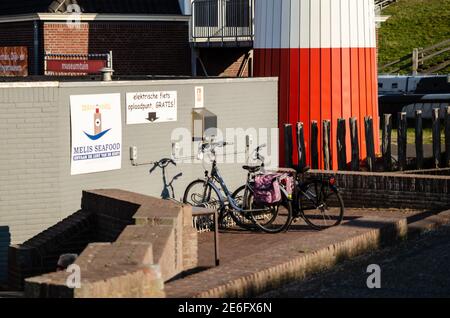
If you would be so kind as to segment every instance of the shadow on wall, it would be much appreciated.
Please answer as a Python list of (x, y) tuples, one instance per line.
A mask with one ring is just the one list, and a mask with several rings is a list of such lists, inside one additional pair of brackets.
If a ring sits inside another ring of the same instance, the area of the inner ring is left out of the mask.
[[(207, 49), (200, 49), (199, 56), (203, 65), (202, 65), (198, 59), (197, 64), (197, 71), (200, 76), (213, 76), (236, 77), (242, 72), (244, 77), (248, 77), (248, 66), (245, 65), (245, 61), (246, 57), (250, 50), (246, 48), (229, 48), (225, 50), (221, 48), (209, 48)], [(208, 74), (204, 74), (203, 66), (205, 67)]]
[(8, 250), (10, 243), (10, 236), (9, 227), (5, 226), (0, 226), (0, 284), (2, 284), (6, 282), (7, 278), (7, 274), (8, 254)]

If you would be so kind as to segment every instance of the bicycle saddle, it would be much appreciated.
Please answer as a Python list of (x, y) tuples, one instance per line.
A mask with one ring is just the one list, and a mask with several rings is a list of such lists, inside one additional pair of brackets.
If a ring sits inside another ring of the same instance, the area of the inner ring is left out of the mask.
[(250, 173), (254, 173), (259, 171), (261, 170), (261, 166), (249, 166), (245, 165), (247, 166), (243, 166), (243, 169), (249, 171)]

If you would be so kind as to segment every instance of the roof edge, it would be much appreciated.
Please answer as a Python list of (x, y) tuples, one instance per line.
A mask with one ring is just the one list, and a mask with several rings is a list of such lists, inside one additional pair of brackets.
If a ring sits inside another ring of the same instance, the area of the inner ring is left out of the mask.
[(85, 13), (74, 16), (73, 12), (69, 14), (53, 13), (35, 13), (33, 14), (24, 14), (18, 15), (0, 16), (0, 23), (26, 22), (27, 21), (73, 21), (79, 19), (80, 22), (99, 21), (154, 21), (177, 22), (187, 22), (190, 20), (190, 16), (184, 15), (156, 15), (148, 14), (150, 15), (134, 14), (107, 14)]

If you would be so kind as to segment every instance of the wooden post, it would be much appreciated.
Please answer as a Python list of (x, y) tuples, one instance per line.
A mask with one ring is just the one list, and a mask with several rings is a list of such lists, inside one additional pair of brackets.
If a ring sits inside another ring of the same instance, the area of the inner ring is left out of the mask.
[(326, 170), (330, 170), (332, 169), (331, 150), (330, 146), (331, 132), (331, 122), (328, 120), (324, 120), (323, 123), (323, 135), (322, 133), (323, 139), (323, 151), (324, 169)]
[(384, 114), (383, 126), (382, 131), (382, 151), (384, 170), (387, 171), (391, 171), (392, 169), (392, 160), (391, 143), (392, 137), (391, 139), (392, 133), (392, 115), (390, 114)]
[(311, 124), (311, 163), (312, 169), (318, 169), (319, 167), (318, 143), (318, 122), (316, 121), (312, 121)]
[(288, 169), (293, 167), (293, 138), (292, 125), (290, 124), (285, 124), (284, 127), (285, 147), (284, 146), (285, 152), (285, 165)]
[(407, 166), (406, 167), (407, 161), (407, 120), (406, 115), (408, 115), (404, 112), (400, 112), (399, 114), (398, 112), (398, 156), (399, 170), (402, 171), (406, 170)]
[(357, 117), (356, 119), (355, 117), (350, 119), (350, 124), (351, 142), (352, 154), (351, 167), (352, 171), (359, 171), (360, 169), (360, 164), (359, 158), (360, 160), (359, 140), (358, 135), (358, 128)]
[(220, 266), (220, 261), (219, 242), (219, 212), (217, 211), (215, 211), (214, 216), (214, 234), (215, 260), (215, 264), (216, 266)]
[(441, 135), (440, 126), (441, 128), (440, 121), (440, 109), (438, 108), (434, 108), (432, 112), (432, 128), (433, 150), (433, 159), (435, 168), (439, 168), (440, 166), (441, 154)]
[(375, 157), (374, 140), (373, 121), (372, 117), (365, 117), (365, 133), (366, 141), (367, 159), (367, 163), (369, 171), (374, 171), (375, 163)]
[(423, 127), (422, 112), (421, 110), (417, 110), (415, 114), (415, 133), (416, 155), (416, 168), (419, 170), (423, 169), (424, 154), (423, 143)]
[(338, 162), (338, 169), (341, 170), (346, 170), (347, 168), (346, 144), (346, 123), (345, 119), (338, 119), (337, 134), (337, 140)]
[(302, 122), (298, 122), (300, 123), (297, 123), (297, 147), (299, 164), (299, 168), (302, 169), (306, 166), (306, 150), (304, 136), (304, 125)]
[(450, 167), (450, 106), (446, 108), (445, 115), (445, 148), (446, 154), (445, 165), (448, 167)]
[(419, 50), (416, 48), (414, 48), (412, 54), (412, 75), (416, 75), (418, 74), (419, 62)]

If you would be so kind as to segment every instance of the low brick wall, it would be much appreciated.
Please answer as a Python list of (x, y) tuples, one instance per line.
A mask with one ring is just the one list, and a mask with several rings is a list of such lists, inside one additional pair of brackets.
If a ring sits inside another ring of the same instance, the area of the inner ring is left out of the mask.
[(388, 208), (411, 209), (444, 210), (450, 208), (450, 177), (446, 176), (423, 175), (394, 173), (376, 173), (354, 172), (337, 172), (312, 170), (304, 177), (313, 176), (324, 178), (335, 176), (343, 197), (346, 207), (371, 208)]
[(56, 266), (60, 255), (68, 253), (73, 253), (79, 255), (86, 247), (89, 243), (94, 241), (95, 226), (93, 216), (90, 212), (84, 211), (79, 211), (55, 225), (20, 245), (14, 245), (9, 248), (8, 284), (11, 289), (18, 290), (23, 290), (24, 279), (26, 278), (51, 272), (56, 270)]
[(427, 175), (444, 176), (450, 176), (450, 168), (441, 168), (439, 169), (434, 169), (420, 170), (406, 171), (402, 173), (404, 174), (423, 175)]
[[(25, 279), (25, 293), (27, 297), (66, 297), (73, 298), (96, 297), (164, 297), (164, 282), (185, 271), (196, 268), (198, 259), (197, 231), (192, 227), (192, 211), (190, 207), (134, 193), (118, 190), (83, 191), (82, 210), (21, 245), (11, 247), (9, 267), (11, 286), (20, 289)], [(59, 255), (66, 253), (81, 254), (76, 261), (81, 270), (81, 289), (71, 289), (66, 286), (66, 281), (70, 273), (62, 272), (54, 272)]]

